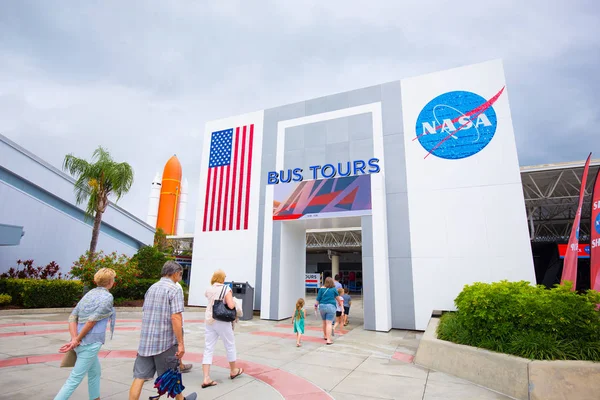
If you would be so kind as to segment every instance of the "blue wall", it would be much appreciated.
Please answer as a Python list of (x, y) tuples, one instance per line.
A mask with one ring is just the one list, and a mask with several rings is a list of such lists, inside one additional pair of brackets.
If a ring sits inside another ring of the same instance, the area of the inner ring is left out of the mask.
[[(7, 139), (0, 135), (0, 223), (4, 224), (22, 226), (25, 233), (18, 246), (3, 246), (0, 250), (0, 273), (15, 265), (17, 259), (33, 259), (37, 265), (44, 265), (52, 261), (58, 262), (63, 272), (68, 272), (73, 262), (88, 249), (91, 238), (92, 222), (85, 220), (83, 208), (75, 203), (72, 179)], [(142, 221), (111, 203), (104, 215), (97, 250), (107, 252), (116, 252), (132, 255), (144, 244), (152, 244), (154, 229)]]

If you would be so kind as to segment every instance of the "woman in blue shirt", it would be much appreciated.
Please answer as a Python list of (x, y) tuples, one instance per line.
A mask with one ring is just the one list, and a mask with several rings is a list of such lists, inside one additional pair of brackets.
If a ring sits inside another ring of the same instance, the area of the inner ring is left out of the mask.
[(56, 395), (55, 400), (68, 400), (87, 374), (88, 376), (89, 399), (100, 399), (100, 386), (101, 368), (98, 356), (101, 347), (104, 343), (107, 325), (110, 319), (111, 325), (111, 339), (114, 328), (116, 316), (113, 306), (113, 296), (109, 291), (114, 285), (116, 273), (112, 268), (101, 268), (94, 276), (94, 281), (98, 287), (91, 290), (81, 299), (72, 312), (69, 318), (69, 329), (72, 340), (58, 351), (65, 353), (73, 349), (77, 354), (77, 360), (70, 375), (58, 394)]
[(327, 346), (333, 344), (331, 339), (332, 323), (336, 314), (336, 298), (338, 293), (335, 287), (333, 279), (330, 276), (325, 279), (324, 287), (320, 288), (318, 292), (315, 307), (318, 307), (323, 321), (323, 328), (324, 338), (327, 342)]

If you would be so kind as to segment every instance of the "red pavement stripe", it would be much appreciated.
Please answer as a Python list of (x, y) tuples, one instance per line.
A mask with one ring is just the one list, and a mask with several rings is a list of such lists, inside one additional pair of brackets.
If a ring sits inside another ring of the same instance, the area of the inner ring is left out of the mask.
[[(261, 336), (273, 337), (277, 337), (287, 339), (291, 339), (296, 340), (296, 334), (291, 333), (268, 332), (266, 331), (255, 331), (250, 334)], [(318, 343), (325, 343), (324, 339), (312, 336), (304, 335), (302, 337), (302, 341)]]
[[(40, 321), (38, 322), (28, 322), (16, 323), (0, 324), (0, 328), (10, 327), (29, 326), (55, 325), (61, 325), (63, 324), (68, 326), (68, 321)], [(140, 319), (125, 319), (121, 320), (117, 320), (116, 323), (140, 323), (143, 321)], [(185, 320), (185, 323), (203, 323), (205, 320)]]
[[(305, 332), (306, 330), (315, 331), (322, 331), (322, 327), (312, 326), (305, 326)], [(278, 328), (284, 328), (293, 329), (293, 325), (289, 324), (279, 324), (275, 326)], [(336, 330), (335, 333), (336, 335), (340, 334), (343, 335), (349, 333), (349, 331), (343, 329), (341, 330)]]
[(408, 363), (412, 363), (414, 359), (414, 356), (409, 354), (399, 352), (395, 352), (392, 356), (393, 359)]
[[(6, 337), (19, 336), (43, 335), (52, 334), (62, 333), (66, 333), (69, 331), (66, 329), (57, 329), (53, 330), (33, 330), (21, 332), (16, 332), (0, 333), (0, 338)], [(115, 331), (136, 331), (142, 329), (139, 327), (115, 327)]]
[[(304, 379), (285, 371), (265, 365), (242, 360), (237, 360), (238, 367), (244, 368), (244, 373), (267, 384), (280, 393), (284, 399), (289, 400), (303, 399), (330, 400), (333, 398), (319, 387)], [(7, 367), (58, 361), (62, 360), (63, 354), (58, 353), (38, 356), (16, 358), (4, 360), (0, 360), (0, 368)], [(138, 351), (126, 350), (124, 351), (102, 351), (98, 354), (100, 358), (135, 358)], [(223, 368), (229, 369), (229, 364), (226, 358), (222, 356), (213, 356), (213, 365)], [(203, 355), (200, 353), (186, 353), (184, 359), (195, 362), (202, 362)]]

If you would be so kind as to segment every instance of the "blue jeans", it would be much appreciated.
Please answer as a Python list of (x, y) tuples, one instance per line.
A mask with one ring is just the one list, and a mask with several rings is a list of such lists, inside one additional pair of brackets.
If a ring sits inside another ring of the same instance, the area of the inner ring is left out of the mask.
[(325, 320), (330, 321), (334, 321), (336, 313), (336, 306), (331, 304), (321, 304), (319, 305), (319, 309), (322, 319)]
[(102, 343), (95, 343), (87, 345), (81, 345), (76, 348), (77, 358), (75, 365), (69, 377), (57, 395), (54, 400), (68, 400), (87, 374), (88, 376), (88, 386), (89, 398), (92, 400), (100, 397), (100, 389), (101, 367), (98, 356)]

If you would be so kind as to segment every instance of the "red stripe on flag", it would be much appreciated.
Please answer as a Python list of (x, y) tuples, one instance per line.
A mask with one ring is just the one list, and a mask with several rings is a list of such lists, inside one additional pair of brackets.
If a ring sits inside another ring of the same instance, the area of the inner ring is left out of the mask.
[(216, 178), (217, 168), (213, 168), (213, 174), (212, 181), (213, 181), (212, 192), (211, 197), (210, 214), (209, 231), (213, 231), (214, 209), (215, 204), (216, 184)]
[(244, 172), (244, 159), (245, 155), (246, 135), (246, 126), (243, 126), (242, 145), (241, 155), (240, 170), (240, 175), (238, 195), (238, 202), (236, 224), (236, 231), (241, 229), (240, 221), (241, 221), (242, 197), (243, 182)]
[(235, 193), (237, 173), (238, 150), (239, 140), (239, 135), (240, 129), (238, 126), (236, 129), (235, 145), (234, 154), (233, 169), (232, 176), (233, 174), (232, 188), (232, 192), (230, 208), (229, 230), (233, 230), (233, 219), (235, 204)]
[(249, 215), (248, 217), (249, 210), (250, 190), (251, 176), (252, 158), (253, 140), (253, 136), (254, 126), (252, 123), (250, 126), (249, 140), (248, 157), (248, 162), (246, 190), (245, 202), (244, 225), (244, 229), (247, 231), (248, 227)]
[(203, 231), (207, 231), (208, 210), (209, 200), (209, 192), (211, 181), (211, 171), (209, 167), (207, 175), (207, 180), (205, 196), (204, 218), (203, 223)]
[(220, 166), (222, 167), (218, 167), (219, 177), (219, 188), (218, 192), (217, 209), (216, 219), (215, 230), (218, 231), (220, 230), (221, 207), (222, 194), (225, 166)]
[(225, 187), (224, 206), (223, 215), (222, 230), (225, 231), (227, 227), (226, 221), (227, 219), (226, 217), (228, 213), (229, 207), (228, 199), (229, 191), (230, 169), (230, 164), (225, 167), (226, 180)]

